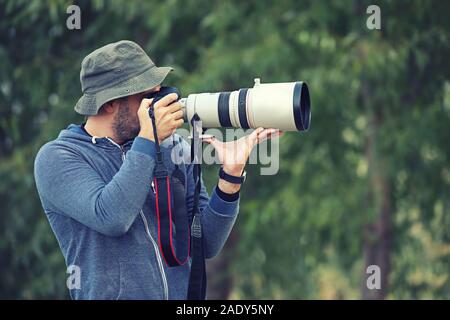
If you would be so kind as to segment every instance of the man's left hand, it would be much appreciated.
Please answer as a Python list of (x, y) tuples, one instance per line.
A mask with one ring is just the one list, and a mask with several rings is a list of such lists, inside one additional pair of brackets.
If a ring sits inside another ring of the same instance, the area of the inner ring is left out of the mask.
[[(202, 139), (203, 141), (209, 143), (215, 148), (220, 162), (222, 163), (223, 169), (227, 174), (235, 176), (241, 176), (249, 156), (255, 146), (267, 139), (282, 136), (283, 132), (277, 129), (266, 129), (259, 127), (250, 134), (234, 141), (224, 142), (218, 140), (213, 136), (208, 136)], [(239, 185), (230, 186), (230, 183), (221, 183), (222, 180), (219, 181), (219, 186), (222, 191), (228, 193), (233, 193), (238, 191), (240, 187)], [(226, 189), (225, 191), (222, 187)]]

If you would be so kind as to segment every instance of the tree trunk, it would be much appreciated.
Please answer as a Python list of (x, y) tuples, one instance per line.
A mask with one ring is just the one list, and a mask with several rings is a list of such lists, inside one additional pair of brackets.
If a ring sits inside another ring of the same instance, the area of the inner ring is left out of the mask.
[[(368, 197), (369, 201), (369, 207), (373, 208), (376, 216), (375, 221), (366, 225), (363, 231), (363, 238), (364, 242), (363, 246), (365, 263), (362, 291), (362, 299), (385, 299), (388, 292), (388, 282), (390, 271), (390, 257), (392, 233), (392, 212), (391, 189), (388, 175), (386, 171), (386, 163), (383, 155), (379, 152), (377, 144), (377, 139), (380, 128), (383, 122), (382, 107), (372, 111), (372, 115), (369, 124), (369, 131), (366, 144), (366, 156), (368, 164), (370, 184)], [(366, 273), (367, 267), (374, 264), (380, 268), (381, 276), (381, 289), (368, 289), (366, 280), (371, 275)]]

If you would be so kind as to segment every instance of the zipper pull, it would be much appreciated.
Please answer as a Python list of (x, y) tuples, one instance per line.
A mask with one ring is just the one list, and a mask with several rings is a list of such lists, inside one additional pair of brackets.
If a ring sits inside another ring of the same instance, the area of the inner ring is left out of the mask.
[(154, 185), (154, 181), (152, 180), (151, 184), (151, 188), (154, 194), (156, 194), (155, 186)]

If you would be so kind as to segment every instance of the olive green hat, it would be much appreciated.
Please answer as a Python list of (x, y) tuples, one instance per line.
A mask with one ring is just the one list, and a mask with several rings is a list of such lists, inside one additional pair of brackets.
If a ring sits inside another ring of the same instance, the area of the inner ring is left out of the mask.
[(94, 51), (84, 58), (81, 65), (80, 79), (83, 95), (78, 101), (74, 109), (78, 113), (82, 115), (95, 115), (103, 104), (109, 101), (149, 90), (162, 83), (169, 72), (174, 69), (170, 67), (157, 67), (150, 58), (139, 45), (131, 41), (124, 40), (106, 45)]

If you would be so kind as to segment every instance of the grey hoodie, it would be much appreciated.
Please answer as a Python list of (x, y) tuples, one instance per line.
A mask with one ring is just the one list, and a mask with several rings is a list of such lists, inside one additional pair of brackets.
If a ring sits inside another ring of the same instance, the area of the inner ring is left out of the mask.
[[(155, 162), (155, 145), (152, 141), (139, 137), (120, 146), (107, 138), (93, 138), (86, 134), (79, 125), (72, 125), (60, 133), (57, 139), (44, 145), (37, 154), (35, 161), (35, 181), (44, 210), (64, 256), (67, 266), (79, 266), (81, 278), (80, 289), (72, 288), (70, 292), (72, 299), (186, 299), (190, 267), (190, 263), (177, 267), (168, 267), (162, 258), (157, 243), (157, 224), (155, 216), (155, 197), (151, 187)], [(213, 189), (210, 198), (202, 185), (200, 200), (207, 258), (215, 257), (222, 248), (234, 224), (238, 211), (239, 200), (232, 202), (223, 201)], [(190, 216), (192, 212), (194, 187), (191, 164), (183, 163), (180, 167), (186, 175), (187, 205)], [(162, 143), (166, 166), (171, 170), (175, 167), (170, 159), (171, 143)], [(182, 139), (183, 153), (190, 155), (189, 144)]]

